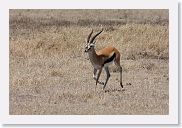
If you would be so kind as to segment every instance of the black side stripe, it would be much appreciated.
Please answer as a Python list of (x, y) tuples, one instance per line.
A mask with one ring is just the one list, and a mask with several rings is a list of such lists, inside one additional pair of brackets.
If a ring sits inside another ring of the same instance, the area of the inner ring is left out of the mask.
[(112, 56), (105, 61), (104, 60), (104, 64), (108, 63), (112, 61), (113, 61), (116, 56), (115, 52)]

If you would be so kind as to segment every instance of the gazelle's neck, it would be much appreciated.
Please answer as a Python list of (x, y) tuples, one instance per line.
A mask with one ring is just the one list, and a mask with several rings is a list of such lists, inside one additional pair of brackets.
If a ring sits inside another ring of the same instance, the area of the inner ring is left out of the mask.
[(100, 59), (98, 55), (97, 55), (94, 47), (92, 47), (88, 52), (89, 58), (93, 66), (97, 65), (99, 63)]
[(97, 55), (94, 47), (91, 47), (91, 48), (88, 52), (89, 57), (92, 61), (93, 58), (97, 58), (98, 55)]

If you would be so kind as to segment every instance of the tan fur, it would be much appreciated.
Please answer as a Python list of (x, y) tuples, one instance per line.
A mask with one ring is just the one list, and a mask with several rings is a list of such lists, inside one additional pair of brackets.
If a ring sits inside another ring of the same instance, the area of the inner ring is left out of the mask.
[(111, 57), (115, 52), (116, 56), (115, 62), (118, 63), (120, 62), (120, 54), (118, 50), (114, 47), (110, 46), (106, 47), (96, 52), (97, 55), (100, 56), (106, 57), (106, 59), (110, 57)]

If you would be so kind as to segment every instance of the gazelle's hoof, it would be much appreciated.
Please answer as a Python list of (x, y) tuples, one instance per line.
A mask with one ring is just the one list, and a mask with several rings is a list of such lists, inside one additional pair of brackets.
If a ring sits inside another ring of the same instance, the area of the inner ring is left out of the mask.
[(104, 84), (103, 90), (105, 90), (106, 85)]
[(124, 85), (120, 84), (122, 88), (124, 87), (122, 86)]
[(126, 83), (126, 85), (131, 85), (131, 83)]
[(102, 82), (98, 81), (99, 84), (104, 85), (104, 82)]

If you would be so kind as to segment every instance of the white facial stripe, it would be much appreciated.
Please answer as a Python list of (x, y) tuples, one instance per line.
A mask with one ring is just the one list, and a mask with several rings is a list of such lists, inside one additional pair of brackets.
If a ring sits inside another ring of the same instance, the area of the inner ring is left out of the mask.
[(95, 44), (93, 43), (89, 44), (91, 43), (87, 43), (85, 47), (86, 52), (87, 51), (93, 46), (95, 46)]

